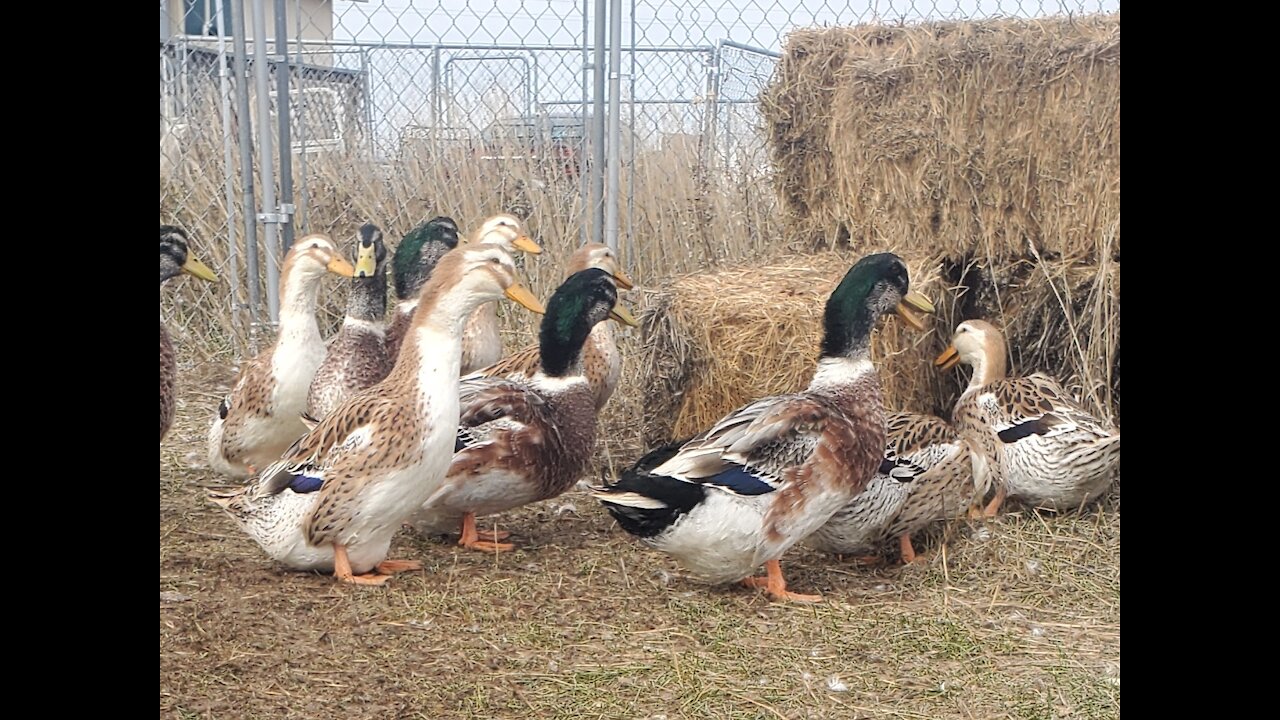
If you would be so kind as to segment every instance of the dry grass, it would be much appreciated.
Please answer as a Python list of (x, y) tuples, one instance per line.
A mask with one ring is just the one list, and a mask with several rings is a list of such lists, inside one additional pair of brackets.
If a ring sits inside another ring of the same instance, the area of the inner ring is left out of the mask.
[[(453, 217), (466, 232), (490, 215), (504, 211), (516, 214), (545, 251), (541, 256), (521, 260), (523, 276), (537, 294), (546, 298), (563, 278), (567, 259), (580, 243), (584, 212), (577, 179), (536, 161), (478, 161), (466, 153), (410, 154), (384, 166), (357, 155), (328, 154), (308, 158), (305, 175), (297, 182), (298, 232), (325, 232), (342, 242), (350, 242), (360, 224), (369, 220), (381, 226), (392, 248), (411, 227), (440, 213)], [(714, 176), (676, 152), (643, 152), (623, 175), (624, 192), (635, 196), (630, 232), (619, 243), (628, 272), (644, 284), (679, 273), (689, 272), (775, 249), (782, 243), (774, 196), (766, 176)], [(265, 340), (251, 332), (244, 267), (245, 241), (240, 227), (238, 174), (234, 223), (240, 292), (233, 310), (228, 222), (222, 173), (207, 171), (222, 166), (217, 114), (213, 114), (200, 135), (190, 138), (174, 176), (160, 183), (160, 222), (182, 225), (193, 234), (195, 253), (225, 279), (217, 285), (178, 283), (161, 294), (162, 313), (176, 329), (190, 331), (205, 358), (232, 359), (250, 345)], [(324, 292), (321, 310), (322, 328), (329, 331), (340, 323), (346, 292)], [(524, 319), (503, 323), (514, 347), (534, 338)], [(259, 237), (259, 262), (264, 264), (263, 237)]]
[(866, 570), (802, 549), (789, 555), (784, 566), (797, 590), (823, 593), (827, 601), (812, 608), (771, 604), (756, 592), (736, 587), (706, 589), (681, 578), (675, 565), (622, 533), (600, 507), (579, 491), (501, 518), (523, 549), (496, 558), (405, 535), (395, 540), (393, 554), (423, 560), (425, 571), (397, 577), (385, 590), (338, 586), (328, 578), (278, 569), (219, 510), (203, 501), (203, 486), (222, 483), (202, 466), (203, 433), (229, 369), (184, 363), (177, 423), (160, 451), (160, 712), (166, 718), (278, 717), (421, 718), (714, 718), (764, 720), (813, 718), (994, 719), (1116, 718), (1119, 714), (1119, 490), (1099, 508), (1082, 515), (1009, 514), (994, 523), (952, 526), (919, 543), (930, 556), (927, 566)]

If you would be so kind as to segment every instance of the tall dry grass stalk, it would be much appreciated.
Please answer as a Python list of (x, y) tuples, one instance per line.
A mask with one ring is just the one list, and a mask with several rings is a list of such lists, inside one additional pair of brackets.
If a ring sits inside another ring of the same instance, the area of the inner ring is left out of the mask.
[[(362, 152), (313, 154), (306, 159), (306, 175), (297, 179), (297, 233), (323, 232), (350, 246), (359, 225), (369, 220), (382, 227), (392, 247), (416, 224), (439, 214), (453, 216), (465, 231), (495, 212), (510, 212), (519, 216), (545, 251), (541, 256), (520, 258), (523, 275), (537, 294), (546, 298), (563, 278), (566, 260), (579, 244), (586, 203), (580, 196), (578, 179), (553, 164), (521, 159), (500, 161), (480, 160), (467, 151), (412, 154), (384, 164), (373, 163)], [(681, 155), (650, 152), (637, 156), (634, 172), (623, 172), (623, 194), (634, 199), (622, 208), (624, 222), (619, 247), (628, 270), (642, 287), (672, 276), (755, 255), (782, 242), (772, 190), (766, 177), (715, 176)], [(228, 274), (229, 241), (220, 132), (214, 115), (202, 133), (186, 138), (171, 177), (161, 179), (160, 222), (181, 225), (192, 233), (197, 254), (224, 277)], [(251, 344), (246, 313), (232, 308), (229, 281), (210, 286), (180, 283), (162, 293), (162, 314), (189, 337), (188, 348), (206, 357), (232, 355)], [(247, 283), (255, 280), (265, 294), (264, 280), (245, 278), (245, 249), (238, 169), (234, 169), (236, 190), (233, 220), (241, 286), (237, 308), (248, 302)], [(346, 292), (335, 279), (322, 294), (321, 320), (328, 329), (340, 322)], [(503, 326), (511, 344), (528, 342), (536, 335), (528, 317), (519, 316)], [(259, 230), (259, 264), (267, 261)], [(628, 209), (633, 233), (626, 236)]]

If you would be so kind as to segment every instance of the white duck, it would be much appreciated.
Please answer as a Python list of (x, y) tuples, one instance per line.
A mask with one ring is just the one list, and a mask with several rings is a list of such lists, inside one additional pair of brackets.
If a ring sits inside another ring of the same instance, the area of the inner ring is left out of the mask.
[[(463, 337), (462, 374), (467, 375), (493, 364), (501, 358), (503, 349), (496, 310), (496, 303), (488, 303), (476, 309), (467, 323)], [(521, 251), (536, 255), (542, 252), (541, 247), (524, 233), (518, 219), (508, 214), (499, 214), (486, 219), (470, 238), (467, 243), (488, 243), (501, 245), (509, 252)]]
[(307, 429), (301, 418), (306, 409), (311, 381), (327, 353), (316, 317), (318, 294), (321, 281), (328, 271), (350, 279), (356, 271), (327, 236), (315, 234), (298, 239), (288, 252), (281, 272), (279, 330), (275, 343), (242, 366), (230, 393), (222, 400), (208, 436), (208, 458), (211, 466), (220, 473), (243, 479), (276, 459)]

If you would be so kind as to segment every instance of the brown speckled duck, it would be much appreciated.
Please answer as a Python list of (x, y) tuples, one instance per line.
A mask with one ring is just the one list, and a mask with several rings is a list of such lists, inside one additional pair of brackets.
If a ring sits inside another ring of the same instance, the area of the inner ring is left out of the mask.
[[(914, 328), (924, 327), (906, 306), (930, 313), (934, 307), (918, 293), (909, 292), (908, 270), (902, 260), (891, 252), (866, 256), (851, 268), (826, 303), (821, 354), (810, 387), (799, 393), (763, 398), (735, 411), (673, 451), (656, 451), (660, 457), (644, 459), (612, 486), (593, 492), (624, 530), (677, 559), (696, 579), (709, 583), (740, 581), (751, 587), (764, 588), (772, 598), (813, 602), (822, 598), (789, 592), (778, 559), (792, 546), (814, 532), (861, 492), (881, 465), (886, 441), (880, 379), (869, 355), (872, 329), (880, 317), (895, 310)], [(768, 569), (766, 578), (750, 576), (762, 564)]]
[[(503, 350), (495, 304), (489, 303), (476, 309), (464, 330), (463, 341), (462, 375), (468, 375), (496, 362), (501, 358)], [(518, 251), (536, 255), (541, 253), (541, 247), (524, 233), (518, 219), (508, 214), (499, 214), (486, 219), (470, 238), (469, 243), (488, 243), (499, 244), (513, 254)]]
[[(211, 270), (189, 253), (187, 233), (179, 227), (168, 225), (160, 225), (160, 285), (183, 272), (207, 281), (216, 282), (218, 278)], [(164, 439), (172, 423), (175, 408), (176, 358), (172, 342), (163, 322), (160, 322), (160, 440)]]
[(865, 563), (879, 563), (879, 547), (888, 539), (897, 540), (903, 563), (915, 562), (917, 557), (910, 537), (934, 522), (963, 516), (977, 497), (968, 446), (943, 419), (930, 415), (904, 412), (887, 413), (887, 442), (881, 466), (865, 489), (803, 542), (807, 545), (824, 552), (842, 555), (867, 553), (859, 559)]
[[(594, 396), (596, 409), (601, 411), (615, 389), (621, 372), (622, 358), (617, 347), (613, 325), (602, 321), (593, 327), (583, 349), (582, 366)], [(606, 245), (598, 243), (586, 243), (569, 258), (568, 275), (590, 268), (598, 268), (610, 274), (619, 288), (625, 290), (633, 288), (632, 280), (621, 270), (616, 254)], [(539, 344), (534, 344), (505, 357), (496, 363), (475, 372), (472, 376), (501, 377), (516, 380), (524, 380), (532, 377), (539, 370), (540, 350)]]
[(311, 383), (307, 403), (307, 414), (314, 419), (322, 418), (348, 396), (381, 380), (390, 372), (392, 361), (386, 348), (384, 317), (386, 309), (386, 251), (381, 230), (375, 225), (367, 223), (360, 227), (356, 250), (355, 275), (352, 279), (345, 317), (339, 331), (328, 344), (325, 356)]
[(1008, 378), (1004, 337), (994, 325), (982, 320), (969, 320), (959, 324), (950, 345), (934, 362), (947, 370), (961, 362), (974, 368), (972, 378), (953, 409), (954, 428), (975, 448), (973, 465), (976, 483), (984, 490), (995, 488), (995, 496), (983, 512), (988, 518), (996, 515), (1007, 496), (1034, 506), (1058, 511), (1078, 508), (1104, 494), (1119, 473), (1120, 433), (1089, 413), (1052, 378), (1039, 372), (1020, 378)]
[(459, 418), (458, 388), (462, 327), (478, 304), (508, 297), (540, 313), (539, 301), (516, 283), (514, 263), (501, 247), (479, 245), (456, 249), (443, 257), (422, 290), (419, 305), (392, 372), (382, 381), (347, 398), (248, 485), (231, 492), (211, 492), (210, 499), (225, 509), (270, 557), (292, 569), (331, 572), (340, 581), (364, 585), (383, 585), (392, 573), (421, 568), (417, 561), (386, 560), (392, 538), (407, 517), (439, 486), (449, 466)]
[(281, 273), (278, 335), (274, 345), (243, 364), (230, 392), (222, 401), (209, 433), (208, 451), (210, 465), (219, 473), (244, 479), (277, 459), (307, 428), (302, 419), (311, 382), (326, 353), (316, 317), (317, 298), (321, 280), (328, 271), (350, 279), (355, 269), (338, 251), (333, 242), (325, 235), (309, 235), (296, 241), (287, 255)]
[(486, 533), (484, 540), (476, 529), (476, 518), (556, 497), (572, 486), (584, 471), (595, 447), (597, 418), (593, 388), (585, 376), (582, 349), (593, 328), (612, 319), (634, 326), (636, 320), (619, 304), (613, 274), (598, 268), (587, 268), (571, 275), (550, 298), (540, 329), (540, 364), (532, 376), (521, 380), (497, 377), (469, 377), (461, 380), (461, 416), (455, 454), (444, 482), (426, 501), (410, 522), (422, 533), (433, 534), (460, 528), (460, 546), (493, 552), (513, 549), (514, 545), (499, 542), (507, 533)]

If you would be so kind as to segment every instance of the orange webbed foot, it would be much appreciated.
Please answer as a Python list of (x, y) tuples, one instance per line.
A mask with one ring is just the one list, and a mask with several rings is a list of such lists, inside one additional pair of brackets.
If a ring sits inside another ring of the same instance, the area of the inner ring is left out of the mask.
[(414, 560), (398, 560), (388, 559), (378, 564), (376, 568), (377, 572), (382, 575), (390, 575), (401, 572), (420, 570), (424, 567), (421, 562)]

